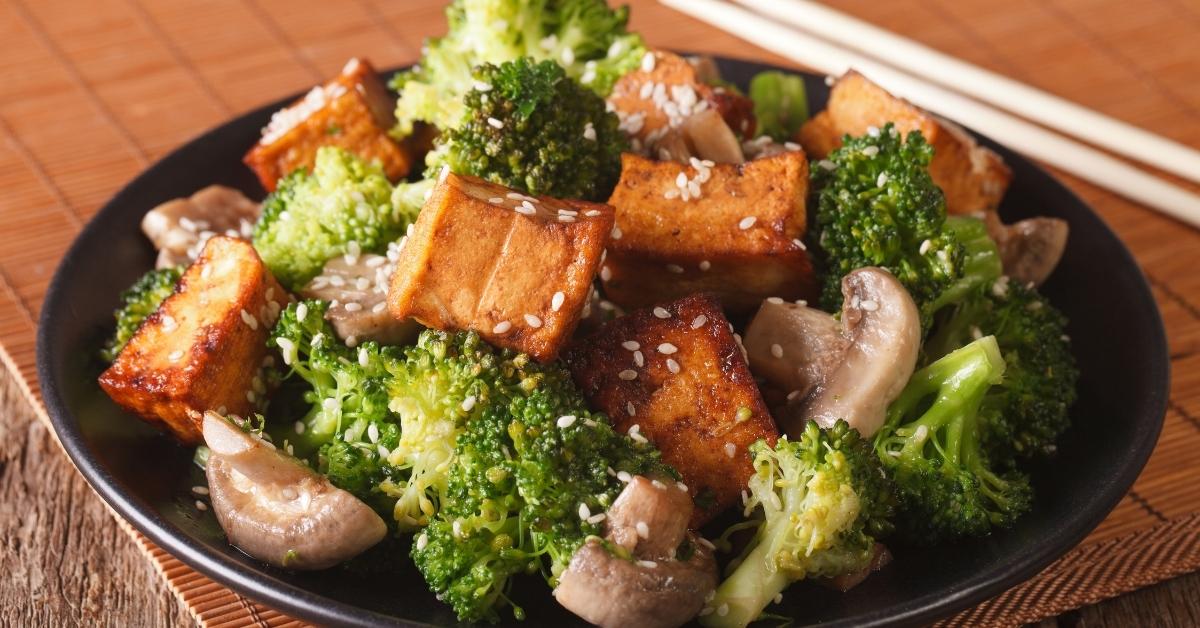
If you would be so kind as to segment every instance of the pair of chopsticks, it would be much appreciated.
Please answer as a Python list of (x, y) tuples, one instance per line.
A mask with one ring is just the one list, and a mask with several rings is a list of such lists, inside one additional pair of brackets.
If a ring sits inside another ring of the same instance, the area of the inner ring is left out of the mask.
[[(1200, 151), (1162, 137), (942, 53), (809, 0), (735, 0), (749, 9), (721, 0), (659, 0), (663, 4), (722, 29), (749, 42), (828, 75), (840, 76), (852, 67), (897, 96), (977, 130), (1025, 154), (1192, 225), (1200, 228), (1200, 196), (1060, 133), (1070, 135), (1120, 155), (1200, 183)], [(1022, 119), (1019, 115), (1050, 128)]]

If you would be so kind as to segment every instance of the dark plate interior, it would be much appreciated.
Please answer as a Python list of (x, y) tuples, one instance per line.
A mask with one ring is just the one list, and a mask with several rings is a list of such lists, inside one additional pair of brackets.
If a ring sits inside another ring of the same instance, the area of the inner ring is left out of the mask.
[[(318, 573), (292, 573), (265, 567), (228, 546), (212, 514), (197, 512), (188, 489), (203, 482), (202, 473), (190, 463), (191, 452), (119, 410), (95, 383), (101, 364), (93, 357), (111, 326), (118, 293), (153, 264), (153, 251), (137, 226), (144, 212), (158, 203), (188, 194), (210, 183), (223, 183), (260, 198), (263, 193), (240, 159), (279, 103), (253, 111), (205, 134), (163, 159), (124, 188), (87, 226), (62, 261), (45, 300), (38, 337), (38, 371), (47, 408), (66, 451), (98, 493), (141, 532), (192, 567), (256, 600), (306, 619), (329, 624), (451, 624), (455, 617), (429, 593), (416, 569), (402, 567), (396, 574), (365, 576), (334, 569)], [(894, 547), (894, 564), (845, 595), (836, 595), (809, 585), (795, 585), (771, 611), (807, 622), (834, 625), (885, 625), (921, 623), (967, 607), (1029, 577), (1077, 543), (1111, 511), (1137, 476), (1158, 438), (1166, 401), (1168, 366), (1164, 333), (1157, 308), (1140, 270), (1121, 242), (1085, 204), (1040, 168), (994, 142), (983, 139), (1010, 163), (1015, 177), (1001, 211), (1007, 221), (1041, 214), (1066, 218), (1072, 229), (1066, 256), (1044, 291), (1071, 318), (1070, 331), (1082, 371), (1079, 400), (1073, 410), (1076, 426), (1063, 437), (1057, 458), (1035, 471), (1036, 508), (1013, 529), (981, 540), (925, 549)], [(555, 604), (543, 584), (531, 578), (518, 585), (514, 597), (528, 610), (528, 625), (575, 625), (581, 622)], [(724, 75), (740, 85), (767, 66), (747, 61), (721, 60)], [(829, 91), (820, 76), (806, 76), (812, 111), (822, 109)]]

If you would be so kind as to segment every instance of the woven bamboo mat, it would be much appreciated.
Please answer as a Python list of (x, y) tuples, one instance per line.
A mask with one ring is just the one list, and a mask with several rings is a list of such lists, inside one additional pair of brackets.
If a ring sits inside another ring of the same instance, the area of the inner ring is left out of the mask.
[[(441, 2), (430, 0), (327, 2), (311, 0), (0, 0), (0, 207), (0, 354), (44, 420), (35, 373), (35, 328), (41, 302), (57, 262), (80, 228), (123, 183), (191, 136), (253, 106), (299, 90), (335, 73), (349, 56), (365, 55), (382, 67), (415, 60), (423, 36), (444, 30)], [(1198, 0), (1011, 0), (1002, 4), (981, 0), (832, 0), (832, 4), (951, 53), (1194, 146), (1200, 146), (1200, 55), (1194, 46), (1200, 27)], [(950, 621), (956, 625), (1005, 625), (1033, 621), (1200, 568), (1200, 484), (1191, 479), (1200, 435), (1200, 272), (1200, 234), (1082, 182), (1062, 176), (1126, 241), (1149, 277), (1167, 325), (1174, 374), (1165, 429), (1146, 470), (1120, 505), (1085, 542), (1032, 580)], [(193, 571), (124, 525), (198, 622), (211, 626), (286, 626), (298, 622), (236, 595)], [(634, 25), (653, 44), (789, 63), (732, 37), (649, 2), (634, 2)]]

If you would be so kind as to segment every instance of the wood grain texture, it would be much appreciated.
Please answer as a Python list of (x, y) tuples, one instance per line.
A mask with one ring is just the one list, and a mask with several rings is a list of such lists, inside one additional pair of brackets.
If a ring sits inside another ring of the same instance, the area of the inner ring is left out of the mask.
[[(229, 117), (333, 75), (350, 56), (364, 54), (382, 68), (416, 60), (423, 37), (444, 31), (441, 0), (320, 2), (309, 0), (0, 0), (0, 156), (0, 327), (0, 355), (8, 370), (0, 389), (0, 525), (0, 573), (12, 575), (0, 581), (0, 625), (114, 624), (153, 625), (192, 622), (186, 607), (177, 604), (145, 557), (150, 556), (195, 606), (208, 601), (201, 618), (210, 625), (274, 625), (287, 619), (225, 592), (156, 549), (132, 542), (66, 461), (23, 398), (37, 401), (33, 334), (42, 298), (58, 259), (87, 219), (124, 183), (171, 149)], [(830, 4), (899, 33), (1192, 146), (1200, 146), (1200, 54), (1194, 44), (1200, 31), (1198, 0), (1013, 0), (1001, 3), (984, 0), (830, 0)], [(1032, 621), (1200, 568), (1200, 486), (1194, 480), (1200, 433), (1200, 252), (1200, 233), (1062, 173), (1058, 175), (1121, 235), (1150, 279), (1168, 330), (1173, 376), (1169, 409), (1162, 438), (1145, 472), (1113, 514), (1082, 545), (1035, 580), (958, 621)], [(1188, 577), (1060, 617), (1062, 626), (1197, 625), (1200, 576)], [(647, 0), (636, 0), (632, 23), (653, 45), (794, 64)]]

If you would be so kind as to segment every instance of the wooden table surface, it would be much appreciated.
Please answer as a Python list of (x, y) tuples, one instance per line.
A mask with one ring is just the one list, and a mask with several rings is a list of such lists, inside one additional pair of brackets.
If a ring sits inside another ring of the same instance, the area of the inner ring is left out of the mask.
[[(1004, 3), (950, 0), (835, 0), (830, 3), (924, 42), (1194, 146), (1200, 142), (1200, 0), (1156, 0), (1144, 4), (1112, 0), (1011, 0)], [(60, 451), (20, 393), (12, 372), (0, 374), (0, 586), (0, 626), (116, 625), (123, 626), (187, 625), (193, 621)], [(262, 22), (262, 32), (290, 51), (292, 58), (247, 59), (247, 67), (279, 69), (261, 93), (230, 100), (210, 91), (208, 116), (176, 134), (160, 133), (155, 144), (142, 142), (157, 129), (137, 112), (114, 112), (133, 127), (132, 135), (117, 140), (138, 149), (142, 160), (156, 158), (217, 120), (311, 84), (315, 77), (332, 74), (345, 56), (362, 52), (383, 66), (414, 60), (422, 29), (439, 22), (436, 1), (368, 0), (345, 3), (359, 19), (380, 24), (370, 35), (347, 26), (338, 33), (306, 36), (302, 18), (305, 0), (230, 0), (211, 4), (244, 9), (239, 15)], [(161, 23), (157, 17), (173, 6), (201, 0), (116, 0), (105, 3), (21, 0), (0, 0), (0, 37), (15, 33), (46, 49), (56, 45), (44, 35), (61, 20), (87, 53), (90, 19), (118, 22), (130, 32), (128, 45), (107, 43), (106, 53), (134, 57), (147, 40), (179, 59), (188, 58), (193, 40), (176, 40), (186, 25)], [(1200, 574), (1192, 574), (1043, 622), (1043, 626), (1200, 626)], [(1188, 230), (1069, 177), (1063, 178), (1124, 236), (1145, 241), (1145, 224), (1190, 238)], [(654, 44), (697, 50), (732, 51), (744, 57), (776, 58), (695, 21), (670, 19), (673, 28), (643, 33)], [(664, 21), (664, 8), (646, 1), (633, 2), (634, 24)], [(259, 76), (233, 75), (188, 65), (200, 82), (258, 80)], [(1014, 24), (1038, 23), (1039, 15), (1069, 28), (1014, 29)], [(82, 203), (85, 217), (104, 199), (87, 197)], [(70, 77), (86, 86), (91, 78), (86, 68)], [(105, 112), (102, 101), (79, 106)]]

